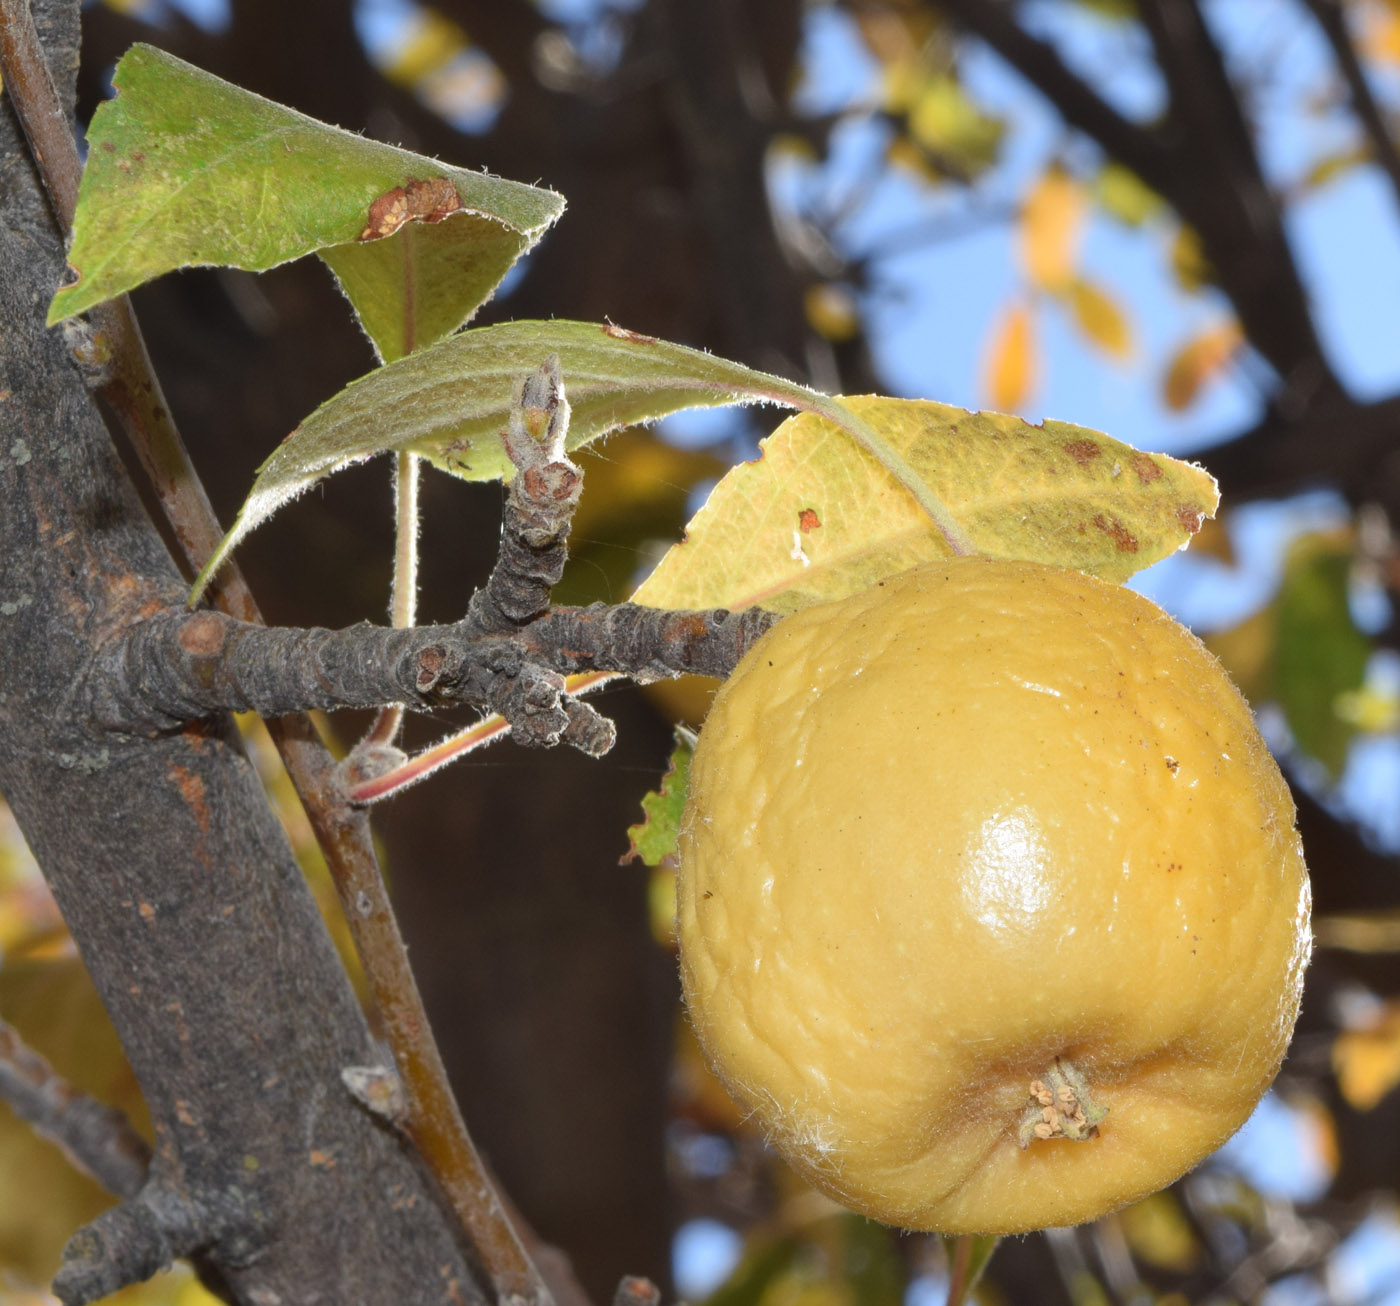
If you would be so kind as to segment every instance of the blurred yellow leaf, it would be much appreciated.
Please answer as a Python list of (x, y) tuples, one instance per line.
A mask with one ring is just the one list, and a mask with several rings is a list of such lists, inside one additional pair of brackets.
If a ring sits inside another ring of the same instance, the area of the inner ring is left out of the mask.
[(1193, 228), (1183, 224), (1175, 233), (1169, 255), (1169, 261), (1179, 285), (1188, 292), (1197, 291), (1212, 279), (1212, 270), (1199, 237)]
[(722, 682), (718, 678), (688, 675), (660, 681), (643, 687), (643, 693), (669, 721), (698, 729), (707, 716), (715, 694)]
[(1360, 43), (1361, 51), (1365, 57), (1379, 61), (1400, 64), (1400, 10), (1391, 4), (1379, 9), (1368, 10)]
[(1277, 630), (1277, 612), (1271, 604), (1230, 628), (1210, 633), (1203, 641), (1222, 663), (1247, 699), (1256, 703), (1267, 700), (1273, 696), (1273, 669)]
[(1290, 1093), (1287, 1103), (1297, 1115), (1304, 1136), (1306, 1148), (1329, 1176), (1335, 1176), (1340, 1166), (1340, 1147), (1335, 1119), (1332, 1112), (1321, 1100), (1309, 1093)]
[(1400, 951), (1400, 910), (1368, 912), (1354, 915), (1338, 914), (1314, 918), (1314, 936), (1318, 946), (1355, 952), (1376, 954)]
[(382, 68), (384, 75), (398, 85), (411, 89), (429, 75), (442, 69), (465, 50), (469, 43), (467, 35), (459, 25), (435, 9), (419, 8), (405, 22), (401, 37)]
[(1024, 269), (1034, 287), (1055, 292), (1066, 290), (1073, 277), (1088, 207), (1085, 189), (1058, 164), (1048, 168), (1028, 193), (1021, 210), (1019, 251)]
[(938, 159), (954, 164), (969, 177), (974, 177), (995, 162), (1004, 128), (1000, 121), (984, 113), (970, 98), (954, 77), (941, 73), (923, 78), (914, 88), (896, 88), (909, 99), (908, 126), (911, 137)]
[(990, 406), (995, 410), (1013, 412), (1022, 407), (1034, 385), (1036, 368), (1035, 348), (1030, 308), (1023, 304), (1013, 304), (998, 318), (987, 353), (984, 388)]
[(1141, 226), (1164, 208), (1164, 202), (1158, 193), (1145, 184), (1136, 173), (1116, 162), (1109, 162), (1103, 166), (1094, 181), (1093, 190), (1095, 200), (1103, 210), (1128, 226)]
[(1243, 342), (1243, 335), (1237, 322), (1231, 320), (1209, 328), (1182, 345), (1170, 361), (1163, 382), (1163, 400), (1171, 411), (1182, 411), (1195, 400), (1203, 386), (1221, 372)]
[[(844, 398), (842, 404), (872, 426), (948, 510), (974, 551), (987, 556), (1032, 559), (1079, 568), (1116, 581), (1177, 550), (1217, 506), (1215, 483), (1203, 469), (1163, 456), (1143, 453), (1090, 429), (1052, 421), (1036, 425), (998, 413), (974, 413), (934, 402), (868, 396)], [(950, 546), (905, 485), (875, 457), (827, 419), (801, 413), (783, 423), (762, 445), (763, 458), (731, 468), (687, 528), (685, 543), (674, 546), (633, 596), (637, 603), (664, 608), (745, 607), (756, 604), (784, 613), (859, 591), (898, 571), (950, 555)]]
[(832, 342), (843, 342), (853, 339), (861, 331), (861, 316), (858, 300), (849, 286), (831, 282), (824, 282), (809, 286), (804, 295), (804, 311), (808, 323), (818, 335)]
[(936, 184), (944, 180), (946, 175), (933, 162), (928, 153), (920, 148), (905, 134), (901, 133), (893, 137), (887, 146), (885, 153), (886, 161), (893, 167), (901, 169), (923, 183)]
[(1069, 301), (1075, 321), (1081, 332), (1094, 344), (1115, 359), (1126, 359), (1133, 351), (1132, 330), (1125, 314), (1114, 299), (1099, 287), (1082, 278), (1076, 278), (1070, 286)]
[(1137, 1257), (1152, 1267), (1185, 1274), (1199, 1263), (1202, 1250), (1190, 1223), (1175, 1197), (1169, 1192), (1160, 1192), (1126, 1208), (1117, 1216), (1129, 1246)]
[(1341, 693), (1336, 700), (1335, 709), (1338, 716), (1362, 733), (1388, 733), (1400, 726), (1400, 698), (1393, 693), (1370, 685), (1364, 685), (1358, 689)]
[(1332, 1063), (1343, 1098), (1358, 1111), (1371, 1111), (1400, 1081), (1400, 1002), (1393, 999), (1386, 1003), (1374, 1022), (1363, 1028), (1343, 1031), (1335, 1040), (1332, 1051)]
[(1297, 189), (1305, 193), (1320, 189), (1332, 181), (1357, 167), (1370, 163), (1374, 156), (1368, 148), (1354, 148), (1327, 155), (1313, 164), (1304, 175)]
[(1192, 542), (1192, 551), (1194, 555), (1211, 557), (1229, 566), (1236, 565), (1236, 557), (1227, 523), (1227, 514), (1223, 513), (1218, 516), (1203, 522), (1201, 530)]
[[(136, 1080), (126, 1061), (118, 1039), (83, 965), (75, 956), (52, 961), (8, 960), (0, 974), (0, 1015), (73, 1086), (127, 1112), (149, 1138), (149, 1122)], [(58, 1147), (39, 1136), (0, 1104), (0, 1279), (7, 1270), (32, 1283), (48, 1283), (57, 1268), (62, 1248), (73, 1232), (117, 1200), (97, 1183), (76, 1169)]]
[(890, 7), (862, 6), (855, 9), (855, 17), (862, 39), (872, 54), (883, 64), (890, 65), (900, 61), (912, 61), (926, 45), (938, 25), (938, 16), (929, 6), (918, 5), (898, 9)]

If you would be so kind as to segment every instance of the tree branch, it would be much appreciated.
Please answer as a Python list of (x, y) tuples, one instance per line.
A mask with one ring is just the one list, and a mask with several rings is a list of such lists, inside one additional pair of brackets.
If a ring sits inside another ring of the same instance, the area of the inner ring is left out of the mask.
[(1318, 342), (1307, 300), (1282, 225), (1276, 200), (1264, 181), (1240, 107), (1218, 51), (1194, 0), (1145, 0), (1139, 9), (1170, 91), (1170, 110), (1163, 125), (1146, 128), (1127, 121), (1064, 65), (1055, 49), (1021, 29), (1001, 0), (936, 0), (937, 6), (967, 32), (983, 40), (1044, 95), (1070, 126), (1082, 131), (1161, 194), (1200, 235), (1217, 282), (1230, 299), (1253, 345), (1284, 381), (1279, 402), (1296, 412), (1319, 396), (1339, 391)]
[[(548, 747), (564, 741), (596, 757), (614, 743), (613, 727), (589, 706), (566, 695), (564, 675), (588, 671), (618, 672), (643, 682), (688, 672), (725, 677), (750, 645), (778, 618), (758, 608), (745, 613), (668, 611), (630, 605), (549, 609), (550, 594), (567, 561), (567, 539), (582, 487), (582, 471), (564, 455), (569, 413), (557, 355), (517, 383), (503, 442), (516, 470), (505, 504), (500, 553), (487, 583), (471, 598), (465, 619), (451, 626), (381, 628), (363, 624), (342, 631), (265, 628), (212, 612), (160, 614), (134, 626), (98, 657), (89, 688), (95, 718), (106, 728), (129, 733), (159, 731), (226, 710), (254, 710), (267, 717), (305, 710), (404, 705), (426, 711), (445, 706), (470, 706), (498, 712), (522, 744)], [(356, 760), (358, 770), (376, 766), (373, 737)]]
[(1277, 402), (1299, 410), (1319, 395), (1339, 391), (1317, 338), (1309, 302), (1284, 230), (1279, 202), (1263, 176), (1250, 128), (1216, 42), (1196, 0), (1146, 0), (1140, 9), (1170, 94), (1166, 139), (1174, 158), (1170, 184), (1163, 192), (1200, 235), (1212, 267), (1213, 278), (1230, 298), (1252, 344), (1274, 369), (1285, 387)]
[(150, 1158), (150, 1150), (123, 1112), (73, 1088), (39, 1053), (28, 1047), (13, 1028), (0, 1019), (0, 1098), (39, 1134), (61, 1148), (73, 1164), (120, 1197), (132, 1197), (142, 1188)]
[[(297, 716), (269, 723), (278, 748), (328, 862), (362, 964), (391, 1033), (400, 1036), (392, 1049), (408, 1083), (409, 1135), (414, 1138), (498, 1293), (529, 1302), (549, 1302), (549, 1293), (503, 1213), (457, 1110), (383, 887), (367, 826), (345, 807), (338, 790), (321, 781), (335, 767), (308, 718)], [(124, 297), (92, 313), (96, 354), (110, 353), (112, 362), (101, 386), (153, 486), (191, 574), (201, 569), (223, 534), (166, 405), (128, 301)], [(40, 51), (29, 0), (0, 0), (0, 76), (30, 142), (31, 155), (55, 206), (62, 233), (69, 231), (80, 166), (71, 132), (53, 130), (69, 119)], [(251, 622), (260, 620), (255, 602), (236, 568), (226, 567), (211, 592), (223, 611)], [(368, 917), (357, 909), (372, 878), (381, 908)]]
[[(95, 717), (106, 728), (134, 734), (161, 731), (224, 711), (255, 711), (266, 717), (311, 709), (370, 708), (399, 703), (424, 712), (457, 705), (500, 711), (510, 705), (510, 687), (519, 680), (594, 671), (616, 672), (644, 683), (684, 673), (726, 677), (750, 646), (779, 618), (765, 609), (677, 611), (600, 603), (581, 608), (557, 607), (511, 634), (484, 633), (472, 617), (454, 625), (393, 628), (361, 624), (342, 630), (263, 627), (211, 612), (168, 612), (143, 621), (106, 649), (95, 664), (88, 688)], [(504, 714), (522, 743), (548, 746), (561, 741), (527, 718), (536, 713), (520, 704)]]
[(1155, 129), (1138, 125), (1125, 118), (1065, 64), (1053, 47), (1024, 31), (1010, 15), (1009, 6), (994, 0), (936, 0), (937, 4), (959, 27), (981, 39), (1046, 97), (1067, 122), (1099, 144), (1107, 153), (1138, 174), (1147, 184), (1164, 195), (1170, 195), (1172, 180), (1172, 159)]
[(1338, 0), (1304, 0), (1305, 5), (1313, 15), (1330, 46), (1350, 93), (1354, 109), (1369, 138), (1375, 158), (1390, 180), (1398, 202), (1400, 202), (1400, 152), (1391, 136), (1386, 119), (1375, 99), (1347, 29), (1345, 13)]

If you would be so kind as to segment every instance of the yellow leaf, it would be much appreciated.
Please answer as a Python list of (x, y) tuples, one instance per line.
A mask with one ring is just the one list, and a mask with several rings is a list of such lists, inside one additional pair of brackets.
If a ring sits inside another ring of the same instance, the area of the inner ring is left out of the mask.
[(1170, 263), (1179, 285), (1188, 292), (1195, 292), (1212, 279), (1212, 270), (1199, 237), (1193, 228), (1183, 225), (1176, 232), (1170, 252)]
[(1297, 188), (1304, 193), (1318, 190), (1355, 168), (1372, 162), (1374, 156), (1371, 150), (1363, 147), (1348, 149), (1325, 156), (1314, 163), (1303, 176)]
[(1336, 714), (1360, 731), (1367, 733), (1388, 733), (1400, 726), (1400, 698), (1392, 692), (1370, 685), (1363, 685), (1360, 689), (1339, 694), (1335, 706)]
[(1237, 561), (1230, 532), (1226, 521), (1227, 513), (1204, 522), (1201, 530), (1192, 542), (1193, 555), (1211, 557), (1228, 566), (1235, 566)]
[(1199, 1263), (1202, 1250), (1189, 1222), (1176, 1199), (1170, 1192), (1160, 1192), (1126, 1208), (1117, 1215), (1127, 1242), (1135, 1255), (1152, 1267), (1182, 1273), (1188, 1272)]
[(1214, 326), (1199, 334), (1178, 349), (1168, 366), (1163, 383), (1163, 400), (1171, 411), (1182, 411), (1194, 401), (1202, 387), (1223, 369), (1243, 341), (1243, 335), (1237, 323), (1232, 320)]
[(858, 301), (850, 287), (831, 282), (825, 282), (810, 286), (804, 294), (804, 311), (808, 323), (817, 334), (832, 342), (849, 341), (859, 334), (861, 327), (861, 315)]
[(1368, 14), (1360, 43), (1362, 52), (1369, 59), (1396, 64), (1400, 64), (1400, 10), (1391, 5), (1380, 12), (1372, 11)]
[(469, 43), (466, 33), (460, 26), (435, 9), (417, 9), (407, 23), (403, 35), (382, 69), (386, 77), (400, 86), (412, 88), (429, 75), (443, 68), (465, 50)]
[(968, 176), (975, 176), (995, 162), (1004, 127), (1000, 121), (984, 113), (969, 97), (955, 78), (945, 73), (922, 78), (913, 88), (902, 87), (900, 93), (909, 97), (908, 129), (912, 138), (936, 157), (954, 165)]
[[(946, 507), (977, 554), (1069, 565), (1117, 582), (1179, 548), (1217, 506), (1214, 482), (1202, 469), (1161, 455), (1148, 455), (1088, 429), (1050, 420), (1037, 426), (997, 413), (974, 413), (934, 402), (866, 396), (844, 398), (841, 403), (871, 425)], [(920, 563), (950, 556), (949, 543), (895, 475), (833, 423), (811, 412), (788, 419), (762, 444), (762, 459), (730, 469), (687, 529), (686, 542), (673, 547), (633, 597), (638, 603), (661, 608), (762, 607), (784, 612), (848, 595)]]
[(893, 167), (903, 170), (921, 182), (935, 184), (945, 180), (945, 174), (935, 166), (928, 153), (917, 145), (905, 134), (898, 134), (889, 142), (885, 153), (886, 161)]
[(1332, 1062), (1341, 1093), (1347, 1102), (1358, 1111), (1371, 1111), (1400, 1081), (1400, 1002), (1391, 999), (1368, 1027), (1345, 1031), (1338, 1035), (1332, 1050)]
[(1035, 348), (1030, 310), (1025, 304), (1014, 304), (1003, 315), (997, 323), (987, 355), (984, 386), (990, 404), (994, 409), (1010, 412), (1022, 407), (1034, 384), (1035, 376)]
[(1048, 169), (1029, 191), (1022, 207), (1020, 231), (1020, 255), (1026, 273), (1034, 287), (1057, 292), (1066, 289), (1073, 277), (1087, 209), (1087, 199), (1083, 186), (1056, 164)]
[(1123, 311), (1104, 290), (1081, 278), (1076, 278), (1070, 288), (1069, 301), (1075, 321), (1081, 332), (1094, 344), (1114, 358), (1125, 359), (1133, 352), (1132, 329)]
[[(127, 1064), (118, 1039), (84, 967), (75, 955), (52, 961), (9, 960), (0, 975), (0, 1015), (73, 1086), (126, 1111), (149, 1138), (149, 1120), (134, 1076)], [(30, 1282), (47, 1283), (55, 1273), (64, 1244), (78, 1226), (90, 1220), (117, 1200), (97, 1183), (76, 1169), (56, 1145), (42, 1138), (10, 1112), (0, 1111), (0, 1248), (0, 1286), (9, 1271)]]
[(1251, 702), (1264, 701), (1272, 696), (1272, 676), (1277, 633), (1277, 614), (1274, 605), (1262, 609), (1231, 628), (1211, 633), (1204, 641), (1225, 667), (1241, 690)]
[(870, 52), (883, 64), (890, 65), (898, 60), (913, 60), (926, 45), (938, 25), (938, 16), (926, 6), (920, 5), (901, 9), (861, 6), (855, 10), (855, 17), (861, 36)]
[(1094, 196), (1101, 208), (1125, 224), (1134, 227), (1141, 226), (1163, 209), (1164, 202), (1159, 194), (1144, 183), (1136, 173), (1118, 163), (1108, 162), (1100, 171), (1094, 182)]

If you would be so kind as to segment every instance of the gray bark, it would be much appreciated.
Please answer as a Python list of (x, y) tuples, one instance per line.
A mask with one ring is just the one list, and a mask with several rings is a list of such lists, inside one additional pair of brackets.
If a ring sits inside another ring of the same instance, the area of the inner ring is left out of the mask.
[[(288, 845), (227, 717), (146, 738), (117, 735), (96, 725), (79, 690), (102, 646), (143, 618), (182, 606), (184, 586), (136, 498), (61, 334), (43, 327), (44, 310), (63, 269), (62, 250), (6, 103), (0, 103), (0, 785), (46, 875), (137, 1074), (157, 1130), (154, 1157), (143, 1192), (83, 1231), (71, 1246), (59, 1286), (65, 1301), (89, 1301), (181, 1254), (195, 1254), (238, 1303), (463, 1302), (483, 1297), (431, 1185), (396, 1133), (355, 1102), (340, 1072), (382, 1060)], [(56, 1), (36, 6), (62, 84), (70, 84), (76, 64), (77, 6)]]

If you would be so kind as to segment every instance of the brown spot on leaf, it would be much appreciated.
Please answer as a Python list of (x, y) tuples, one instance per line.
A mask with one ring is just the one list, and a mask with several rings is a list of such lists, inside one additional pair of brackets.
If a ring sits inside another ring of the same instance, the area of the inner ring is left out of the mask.
[(1112, 539), (1115, 547), (1119, 552), (1136, 553), (1139, 549), (1139, 541), (1127, 529), (1120, 520), (1097, 513), (1093, 520), (1093, 525)]
[(1142, 484), (1149, 484), (1161, 478), (1163, 474), (1162, 468), (1146, 453), (1136, 452), (1130, 461), (1130, 466)]
[(815, 509), (811, 508), (805, 508), (798, 513), (799, 529), (804, 533), (809, 533), (814, 530), (820, 528), (822, 524)]
[(455, 185), (446, 177), (409, 181), (406, 186), (395, 187), (377, 197), (369, 206), (366, 225), (357, 238), (360, 242), (381, 239), (392, 235), (408, 222), (439, 223), (464, 207)]
[(1087, 465), (1102, 455), (1102, 451), (1096, 443), (1088, 439), (1075, 439), (1066, 442), (1063, 447), (1080, 466)]
[(657, 344), (657, 337), (638, 333), (616, 325), (607, 321), (602, 327), (604, 334), (612, 338), (628, 342), (642, 344)]
[(116, 151), (116, 147), (111, 141), (103, 141), (101, 147), (105, 153), (113, 153)]
[(1176, 516), (1181, 525), (1189, 534), (1194, 535), (1200, 530), (1204, 514), (1199, 510), (1188, 504), (1178, 505), (1176, 512)]

